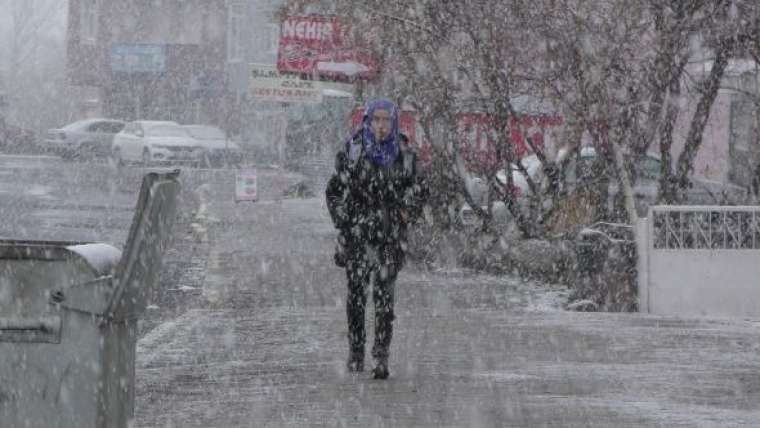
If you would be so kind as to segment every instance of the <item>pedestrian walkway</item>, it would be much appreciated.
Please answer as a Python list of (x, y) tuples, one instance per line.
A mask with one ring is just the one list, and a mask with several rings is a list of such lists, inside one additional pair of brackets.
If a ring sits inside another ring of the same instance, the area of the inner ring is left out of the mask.
[(257, 311), (231, 310), (192, 310), (172, 323), (159, 327), (140, 342), (138, 372), (139, 392), (137, 426), (259, 427), (300, 426), (484, 426), (756, 426), (760, 420), (759, 326), (746, 323), (671, 321), (645, 316), (543, 312), (526, 313), (467, 309), (433, 315), (427, 307), (416, 314), (406, 311), (399, 318), (392, 358), (392, 377), (386, 382), (370, 380), (368, 374), (351, 375), (344, 372), (343, 308), (320, 309), (273, 308)]
[(508, 277), (498, 277), (461, 272), (429, 272), (411, 267), (403, 272), (397, 284), (397, 321), (391, 353), (391, 377), (386, 381), (370, 380), (370, 373), (346, 374), (345, 284), (341, 271), (332, 266), (332, 231), (320, 200), (285, 200), (281, 204), (235, 205), (222, 199), (208, 205), (219, 222), (209, 233), (215, 260), (209, 264), (205, 285), (215, 298), (150, 331), (138, 344), (136, 427), (331, 427), (658, 426), (760, 426), (760, 321), (672, 319), (638, 314), (571, 313), (556, 309), (554, 302), (564, 290)]

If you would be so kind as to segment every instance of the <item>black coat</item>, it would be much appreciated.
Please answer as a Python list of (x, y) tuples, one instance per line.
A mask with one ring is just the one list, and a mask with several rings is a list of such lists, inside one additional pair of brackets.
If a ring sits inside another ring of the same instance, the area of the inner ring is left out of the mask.
[[(402, 136), (401, 151), (393, 164), (388, 167), (380, 167), (371, 162), (363, 148), (358, 159), (354, 161), (349, 161), (345, 148), (336, 154), (336, 170), (328, 183), (326, 191), (327, 206), (334, 224), (339, 231), (345, 243), (344, 248), (347, 258), (362, 256), (368, 245), (382, 250), (381, 252), (392, 257), (388, 262), (403, 263), (403, 251), (408, 225), (420, 216), (427, 192), (423, 180), (418, 174), (417, 158), (412, 148), (405, 144), (406, 137)], [(349, 144), (363, 144), (360, 132)]]

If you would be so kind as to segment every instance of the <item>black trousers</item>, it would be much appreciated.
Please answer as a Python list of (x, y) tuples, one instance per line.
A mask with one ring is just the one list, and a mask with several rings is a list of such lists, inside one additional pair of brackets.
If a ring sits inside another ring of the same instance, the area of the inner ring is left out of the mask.
[(346, 270), (348, 282), (347, 313), (349, 350), (354, 354), (364, 355), (366, 338), (365, 321), (365, 311), (370, 280), (374, 280), (373, 287), (373, 299), (375, 310), (375, 338), (372, 350), (372, 356), (377, 359), (387, 359), (392, 338), (394, 314), (395, 283), (400, 266), (392, 257), (386, 257), (382, 250), (369, 249), (361, 254), (356, 254), (347, 261)]

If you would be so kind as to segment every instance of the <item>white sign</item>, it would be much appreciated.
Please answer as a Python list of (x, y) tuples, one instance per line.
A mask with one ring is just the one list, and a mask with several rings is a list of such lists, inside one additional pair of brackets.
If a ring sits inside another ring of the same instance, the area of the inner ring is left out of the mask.
[(290, 76), (280, 75), (275, 65), (257, 64), (251, 64), (252, 73), (249, 88), (252, 97), (259, 100), (296, 103), (320, 103), (322, 100), (322, 88), (319, 81), (313, 81), (303, 80)]
[(364, 73), (369, 72), (370, 68), (360, 63), (351, 61), (347, 62), (326, 62), (322, 61), (317, 63), (317, 70), (320, 71), (335, 72), (344, 74), (348, 76), (353, 76), (360, 73)]
[(240, 169), (236, 174), (235, 197), (235, 202), (244, 201), (257, 201), (257, 175), (255, 169)]

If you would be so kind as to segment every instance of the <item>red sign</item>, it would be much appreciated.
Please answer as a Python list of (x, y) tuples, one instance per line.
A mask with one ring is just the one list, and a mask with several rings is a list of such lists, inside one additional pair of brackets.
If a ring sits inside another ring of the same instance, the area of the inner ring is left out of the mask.
[[(459, 113), (457, 117), (457, 128), (461, 137), (460, 144), (460, 152), (469, 169), (474, 171), (499, 167), (499, 160), (496, 155), (496, 133), (493, 119), (484, 113)], [(536, 148), (543, 149), (545, 144), (544, 134), (548, 128), (561, 125), (563, 121), (561, 117), (544, 115), (536, 116), (526, 116), (511, 120), (509, 141), (512, 145), (515, 154), (519, 159), (533, 152), (526, 140), (526, 136), (530, 138)], [(416, 111), (401, 111), (399, 125), (400, 131), (407, 135), (410, 143), (416, 147), (419, 158), (425, 165), (432, 159), (432, 145), (423, 138), (417, 139), (417, 131), (418, 121)], [(352, 125), (355, 129), (360, 125), (364, 112), (362, 108), (354, 109), (351, 120)], [(502, 143), (507, 140), (501, 139)]]
[(377, 75), (378, 65), (376, 59), (368, 52), (347, 45), (345, 38), (345, 29), (338, 18), (318, 15), (285, 17), (281, 25), (277, 67), (281, 73), (294, 73), (316, 75), (333, 79), (372, 79)]

